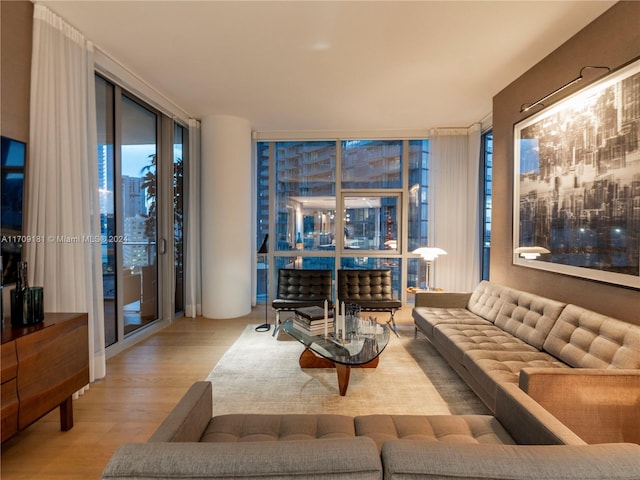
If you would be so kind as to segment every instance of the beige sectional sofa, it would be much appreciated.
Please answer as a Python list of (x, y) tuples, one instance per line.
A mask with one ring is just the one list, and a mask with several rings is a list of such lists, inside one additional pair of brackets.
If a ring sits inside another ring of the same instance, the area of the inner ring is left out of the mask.
[(516, 384), (588, 443), (617, 442), (640, 442), (640, 327), (583, 308), (489, 282), (483, 281), (470, 293), (427, 292), (417, 293), (413, 316), (416, 332), (422, 331), (433, 345), (493, 412), (496, 408), (496, 393), (499, 385)]
[(490, 407), (494, 415), (366, 415), (353, 417), (327, 414), (255, 414), (213, 415), (212, 386), (210, 382), (196, 382), (146, 444), (122, 444), (103, 471), (103, 480), (188, 479), (283, 479), (408, 480), (412, 479), (453, 480), (501, 479), (506, 480), (640, 480), (640, 328), (584, 309), (484, 281), (471, 293), (418, 293), (413, 314), (417, 331), (422, 331), (440, 353)]
[(251, 414), (213, 415), (211, 382), (196, 382), (147, 443), (121, 445), (103, 471), (103, 480), (148, 479), (293, 479), (394, 480), (420, 478), (451, 480), (459, 479), (570, 480), (628, 480), (640, 478), (640, 445), (628, 444), (588, 445), (516, 386), (509, 383), (496, 389), (496, 416), (486, 415), (369, 415), (356, 417), (328, 414)]

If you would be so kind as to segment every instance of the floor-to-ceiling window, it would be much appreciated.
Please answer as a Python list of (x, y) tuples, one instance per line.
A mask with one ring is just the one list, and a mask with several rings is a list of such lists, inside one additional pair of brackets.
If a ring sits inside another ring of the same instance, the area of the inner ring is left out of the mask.
[(256, 189), (257, 193), (256, 243), (259, 247), (259, 252), (257, 264), (257, 279), (256, 300), (259, 302), (266, 302), (268, 298), (267, 288), (268, 288), (268, 257), (267, 253), (269, 248), (268, 235), (269, 237), (270, 201), (270, 192), (269, 188), (270, 182), (270, 144), (266, 142), (258, 142), (256, 151), (257, 179)]
[[(184, 174), (188, 132), (185, 128), (102, 76), (96, 75), (96, 104), (98, 135), (98, 175), (100, 198), (105, 325), (105, 345), (110, 346), (116, 344), (131, 334), (163, 317), (169, 317), (184, 310), (183, 254)], [(163, 291), (175, 292), (173, 298), (161, 295)], [(160, 256), (171, 255), (171, 260), (160, 262)]]
[[(408, 235), (407, 251), (411, 252), (418, 248), (428, 246), (428, 241), (429, 173), (429, 140), (409, 140), (407, 200), (408, 210), (408, 221), (407, 225)], [(407, 262), (407, 286), (426, 288), (426, 262), (422, 258), (408, 257)]]
[(342, 230), (340, 258), (340, 268), (391, 269), (394, 298), (400, 298), (402, 266), (400, 255), (403, 245), (402, 230), (400, 226), (403, 204), (403, 180), (402, 176), (405, 145), (402, 140), (344, 140), (340, 142), (341, 150), (341, 211)]
[[(403, 284), (416, 285), (420, 266), (409, 252), (426, 243), (427, 229), (428, 140), (372, 140), (346, 139), (335, 141), (258, 142), (256, 147), (257, 183), (257, 246), (268, 234), (272, 236), (270, 257), (273, 268), (270, 277), (270, 294), (274, 291), (277, 269), (282, 268), (314, 268), (335, 270), (339, 268), (387, 268), (392, 271), (394, 296), (404, 298)], [(259, 257), (257, 265), (257, 302), (268, 299), (265, 277), (262, 273), (269, 264), (265, 257)]]
[(482, 268), (482, 279), (489, 280), (491, 232), (492, 194), (492, 163), (493, 141), (492, 131), (490, 131), (482, 135), (481, 152), (482, 156), (480, 164), (482, 169), (480, 177), (483, 183), (481, 191), (483, 195), (481, 203), (483, 209), (482, 214), (483, 221), (482, 244), (482, 250), (481, 248), (482, 258), (481, 262)]
[(335, 269), (336, 229), (336, 189), (335, 180), (336, 158), (336, 141), (309, 141), (307, 142), (278, 142), (273, 144), (275, 197), (274, 227), (275, 244), (274, 261), (275, 271), (280, 268)]

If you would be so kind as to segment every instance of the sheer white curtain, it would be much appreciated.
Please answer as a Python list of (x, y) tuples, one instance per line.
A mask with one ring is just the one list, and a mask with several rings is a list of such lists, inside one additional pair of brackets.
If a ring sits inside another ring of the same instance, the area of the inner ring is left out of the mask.
[(185, 222), (187, 242), (185, 246), (185, 270), (186, 274), (185, 285), (186, 294), (185, 317), (194, 318), (201, 313), (201, 277), (200, 244), (200, 146), (201, 129), (199, 120), (189, 119), (189, 162), (187, 176), (187, 213)]
[(472, 291), (480, 280), (480, 186), (479, 179), (481, 134), (479, 125), (475, 125), (467, 130), (433, 130), (431, 137), (430, 174), (431, 180), (430, 191), (430, 245), (445, 250), (448, 254), (438, 257), (434, 263), (434, 286), (450, 291)]
[(101, 245), (93, 240), (100, 235), (98, 192), (95, 97), (93, 47), (80, 33), (44, 6), (35, 4), (34, 15), (32, 57), (29, 158), (27, 169), (27, 197), (25, 233), (33, 238), (42, 238), (43, 242), (26, 242), (25, 257), (28, 264), (31, 284), (44, 287), (45, 312), (87, 312), (89, 317), (90, 381), (105, 377), (105, 363)]

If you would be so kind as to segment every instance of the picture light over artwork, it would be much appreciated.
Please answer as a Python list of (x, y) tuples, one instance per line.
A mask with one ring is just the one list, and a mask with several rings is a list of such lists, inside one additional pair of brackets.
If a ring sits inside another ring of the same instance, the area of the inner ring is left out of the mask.
[(532, 103), (528, 104), (522, 104), (521, 106), (520, 113), (524, 113), (539, 105), (544, 106), (543, 102), (560, 92), (573, 85), (579, 82), (584, 78), (583, 73), (586, 69), (605, 69), (609, 72), (611, 72), (611, 68), (604, 66), (585, 66), (581, 68), (578, 76), (572, 80), (566, 83), (560, 87), (536, 101)]

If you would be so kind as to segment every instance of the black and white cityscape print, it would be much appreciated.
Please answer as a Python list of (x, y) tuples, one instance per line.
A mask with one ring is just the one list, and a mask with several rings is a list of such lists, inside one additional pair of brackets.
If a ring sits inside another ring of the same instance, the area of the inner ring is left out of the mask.
[(516, 221), (518, 231), (516, 239), (520, 246), (544, 246), (552, 252), (539, 258), (544, 262), (637, 277), (640, 271), (640, 61), (625, 78), (589, 87), (579, 94), (564, 100), (516, 126), (516, 201), (520, 203)]

